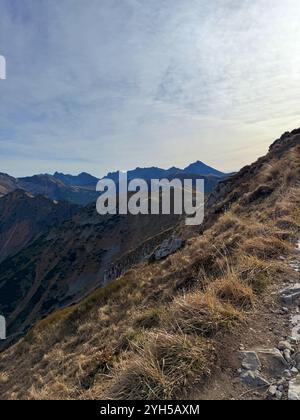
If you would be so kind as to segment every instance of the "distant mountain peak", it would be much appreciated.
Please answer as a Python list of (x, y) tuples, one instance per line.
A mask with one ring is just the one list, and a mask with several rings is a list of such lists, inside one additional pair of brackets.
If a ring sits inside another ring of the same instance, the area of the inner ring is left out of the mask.
[(205, 175), (212, 175), (220, 177), (224, 177), (226, 174), (214, 168), (207, 165), (198, 159), (197, 161), (191, 164), (184, 169), (184, 172), (192, 174)]
[(55, 178), (69, 185), (74, 186), (79, 186), (96, 185), (99, 179), (86, 172), (81, 172), (80, 174), (76, 175), (67, 174), (56, 172), (55, 172), (53, 176)]

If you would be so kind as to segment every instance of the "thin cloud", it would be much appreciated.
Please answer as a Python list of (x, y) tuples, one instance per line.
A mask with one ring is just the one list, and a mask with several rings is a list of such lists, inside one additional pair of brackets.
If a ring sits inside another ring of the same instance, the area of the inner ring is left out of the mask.
[(109, 170), (151, 165), (172, 166), (183, 166), (197, 157), (223, 169), (234, 170), (256, 158), (281, 131), (294, 128), (300, 122), (298, 113), (300, 72), (300, 4), (298, 0), (256, 0), (252, 1), (220, 0), (211, 1), (185, 0), (89, 0), (66, 0), (59, 2), (24, 0), (0, 0), (0, 51), (7, 59), (7, 80), (0, 83), (0, 170), (24, 176), (31, 167), (37, 172), (56, 171), (79, 172), (85, 170), (100, 176)]

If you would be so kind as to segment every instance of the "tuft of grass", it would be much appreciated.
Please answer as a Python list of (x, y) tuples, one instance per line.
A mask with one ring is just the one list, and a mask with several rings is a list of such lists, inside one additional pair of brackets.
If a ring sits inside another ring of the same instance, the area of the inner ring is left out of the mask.
[(118, 353), (123, 351), (132, 350), (133, 346), (134, 348), (141, 345), (145, 340), (145, 334), (144, 330), (143, 330), (130, 327), (121, 335), (120, 339), (117, 344), (115, 352)]
[(257, 257), (263, 260), (274, 259), (278, 258), (281, 256), (288, 255), (292, 250), (292, 246), (287, 242), (273, 236), (267, 237), (259, 236), (255, 238), (250, 238), (245, 241), (241, 247), (241, 253), (249, 254)]
[(235, 307), (243, 310), (247, 310), (251, 309), (254, 305), (255, 298), (254, 293), (252, 288), (247, 285), (242, 283), (235, 274), (229, 274), (229, 275), (218, 280), (213, 284), (212, 288), (215, 294), (219, 300), (232, 304)]
[(257, 256), (246, 255), (241, 257), (237, 268), (238, 274), (242, 281), (249, 285), (256, 294), (261, 294), (266, 291), (269, 285), (273, 283), (281, 273), (282, 269), (281, 265), (276, 261), (266, 261), (258, 258)]
[(140, 312), (136, 317), (134, 321), (134, 324), (137, 328), (150, 329), (158, 327), (160, 323), (162, 314), (163, 314), (164, 310), (162, 307), (157, 306), (155, 307), (149, 308), (145, 310)]
[(211, 370), (211, 361), (214, 350), (206, 341), (197, 337), (189, 337), (181, 333), (172, 334), (165, 331), (150, 332), (143, 347), (137, 348), (137, 353), (133, 360), (129, 361), (123, 361), (115, 370), (113, 374), (113, 384), (108, 391), (104, 398), (113, 398), (119, 400), (154, 400), (177, 399), (182, 398), (191, 386), (210, 374)]
[(233, 307), (230, 303), (222, 302), (220, 301), (212, 290), (209, 290), (205, 293), (197, 292), (193, 292), (175, 299), (173, 304), (171, 306), (168, 314), (167, 323), (173, 325), (175, 329), (183, 331), (184, 333), (201, 335), (206, 337), (210, 337), (221, 330), (229, 330), (237, 324), (237, 322), (242, 321), (244, 317), (241, 311)]

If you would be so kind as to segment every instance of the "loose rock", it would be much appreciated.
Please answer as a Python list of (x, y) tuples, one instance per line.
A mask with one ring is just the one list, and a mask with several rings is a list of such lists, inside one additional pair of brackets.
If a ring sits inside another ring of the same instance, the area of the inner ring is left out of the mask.
[(291, 379), (292, 375), (289, 369), (288, 371), (287, 368), (283, 373), (284, 376), (289, 379), (290, 377)]
[(292, 361), (291, 355), (291, 351), (287, 349), (285, 351), (284, 349), (283, 355), (284, 353), (284, 357), (287, 362), (287, 363), (291, 363)]
[(290, 350), (291, 352), (293, 348), (292, 348), (291, 344), (287, 341), (281, 341), (278, 345), (278, 349), (281, 351)]
[(270, 386), (269, 391), (268, 389), (268, 394), (273, 397), (276, 395), (277, 389), (275, 386)]
[(289, 365), (281, 353), (278, 349), (258, 349), (257, 352), (259, 359), (261, 362), (266, 371), (272, 376), (281, 378), (283, 374), (283, 373), (289, 366)]
[(277, 389), (278, 391), (283, 392), (284, 391), (284, 387), (281, 383), (281, 385), (278, 385)]
[(291, 380), (289, 384), (288, 399), (293, 401), (300, 400), (300, 375), (298, 375), (295, 379)]
[(261, 364), (259, 359), (256, 353), (252, 351), (242, 351), (244, 352), (240, 352), (240, 356), (242, 359), (242, 368), (246, 370), (255, 371), (260, 370), (261, 368)]
[(290, 286), (286, 288), (281, 291), (281, 299), (284, 304), (290, 306), (294, 304), (300, 296), (300, 283), (298, 283), (293, 286)]
[(287, 307), (283, 307), (282, 310), (284, 313), (289, 313), (289, 309)]
[(248, 372), (244, 372), (241, 376), (242, 381), (247, 385), (254, 388), (267, 387), (271, 386), (270, 385), (268, 381), (259, 374), (259, 372), (251, 371), (246, 371)]

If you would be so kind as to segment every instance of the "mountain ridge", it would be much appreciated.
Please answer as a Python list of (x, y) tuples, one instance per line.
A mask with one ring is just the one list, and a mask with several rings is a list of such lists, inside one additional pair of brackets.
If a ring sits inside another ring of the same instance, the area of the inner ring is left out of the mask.
[[(96, 191), (96, 186), (99, 179), (93, 175), (83, 172), (77, 175), (73, 175), (56, 172), (53, 175), (49, 174), (38, 174), (26, 177), (14, 178), (9, 175), (0, 173), (0, 197), (18, 188), (25, 190), (35, 195), (43, 195), (51, 199), (56, 200), (68, 201), (74, 204), (84, 206), (96, 201), (99, 195)], [(227, 174), (221, 172), (199, 161), (197, 161), (183, 169), (172, 167), (168, 169), (163, 169), (155, 166), (142, 168), (138, 167), (127, 172), (128, 180), (139, 178), (149, 181), (152, 179), (160, 179), (164, 178), (171, 179), (177, 176), (189, 178), (193, 178), (197, 176), (204, 178), (207, 182), (207, 194), (216, 185), (219, 180), (227, 176)], [(118, 183), (120, 171), (108, 173), (103, 179), (108, 178)]]

